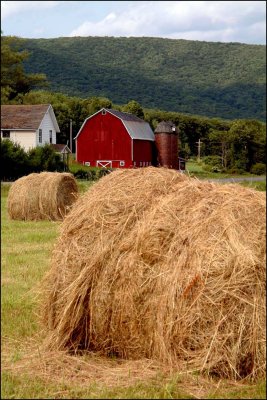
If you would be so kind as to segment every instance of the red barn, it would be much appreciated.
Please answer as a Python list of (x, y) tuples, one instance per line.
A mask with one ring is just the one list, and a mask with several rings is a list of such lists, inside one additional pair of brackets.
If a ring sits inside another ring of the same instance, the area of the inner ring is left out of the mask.
[(110, 168), (120, 168), (145, 167), (153, 164), (154, 155), (155, 137), (153, 132), (149, 124), (143, 120), (131, 114), (111, 109), (103, 108), (86, 119), (75, 138), (76, 142), (76, 160), (80, 163), (91, 166), (105, 167)]

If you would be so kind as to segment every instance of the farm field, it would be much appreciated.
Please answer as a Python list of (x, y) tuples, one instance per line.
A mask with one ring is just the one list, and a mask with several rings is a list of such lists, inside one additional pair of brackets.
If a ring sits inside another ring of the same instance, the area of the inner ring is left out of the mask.
[[(217, 173), (205, 170), (203, 164), (197, 162), (193, 160), (186, 161), (186, 174), (192, 177), (195, 177), (199, 179), (215, 180), (219, 179), (221, 180), (225, 179), (234, 180), (238, 180), (242, 185), (264, 191), (266, 190), (266, 175), (261, 175), (259, 176), (247, 173), (241, 175), (217, 172)], [(89, 173), (97, 174), (99, 173), (98, 168), (94, 167), (90, 167), (83, 165), (79, 164), (73, 160), (70, 165), (70, 172), (74, 174), (79, 170)]]
[[(1, 185), (1, 217), (2, 277), (1, 281), (2, 319), (2, 376), (1, 395), (2, 399), (63, 398), (144, 398), (165, 399), (169, 398), (242, 399), (266, 399), (265, 381), (260, 381), (255, 384), (222, 380), (211, 380), (193, 372), (184, 373), (164, 370), (160, 365), (147, 360), (127, 361), (123, 362), (115, 358), (103, 359), (96, 355), (71, 356), (62, 352), (47, 353), (43, 347), (44, 338), (38, 320), (38, 285), (49, 266), (50, 255), (59, 232), (60, 222), (41, 221), (33, 222), (10, 221), (7, 214), (7, 198), (10, 184)], [(86, 191), (92, 183), (88, 181), (79, 182), (80, 193)]]

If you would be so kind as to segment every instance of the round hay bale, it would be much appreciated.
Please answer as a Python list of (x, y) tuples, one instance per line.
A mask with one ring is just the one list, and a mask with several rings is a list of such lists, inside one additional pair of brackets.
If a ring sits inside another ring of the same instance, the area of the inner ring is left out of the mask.
[(69, 211), (71, 206), (77, 198), (78, 194), (78, 187), (75, 179), (72, 174), (67, 173), (47, 172), (43, 172), (41, 173), (33, 173), (16, 180), (12, 185), (9, 191), (7, 205), (9, 217), (15, 220), (42, 220), (46, 219), (55, 220), (62, 220)]
[(266, 357), (265, 308), (265, 229), (266, 197), (264, 193), (233, 184), (223, 185), (195, 180), (170, 169), (149, 167), (144, 169), (117, 171), (101, 179), (77, 201), (76, 205), (62, 223), (61, 232), (53, 252), (50, 269), (42, 283), (42, 318), (49, 332), (47, 339), (50, 348), (74, 351), (85, 349), (129, 359), (152, 358), (171, 365), (184, 365), (215, 375), (232, 378), (254, 377), (264, 374)]

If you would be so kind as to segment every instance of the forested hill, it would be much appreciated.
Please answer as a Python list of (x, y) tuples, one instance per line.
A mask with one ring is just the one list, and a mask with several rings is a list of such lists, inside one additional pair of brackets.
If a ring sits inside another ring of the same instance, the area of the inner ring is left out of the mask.
[(108, 97), (115, 104), (124, 104), (133, 99), (139, 102), (143, 107), (213, 117), (232, 119), (252, 118), (262, 120), (266, 120), (266, 46), (235, 43), (208, 42), (142, 37), (121, 38), (109, 37), (73, 37), (71, 38), (41, 39), (21, 39), (21, 49), (27, 49), (31, 54), (25, 64), (25, 70), (29, 73), (45, 73), (51, 85), (50, 90), (86, 98), (94, 96)]

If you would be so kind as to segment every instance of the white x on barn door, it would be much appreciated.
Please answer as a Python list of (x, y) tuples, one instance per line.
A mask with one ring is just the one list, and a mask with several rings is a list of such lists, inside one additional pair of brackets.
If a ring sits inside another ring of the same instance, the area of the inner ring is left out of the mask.
[(97, 166), (99, 167), (108, 168), (112, 168), (112, 161), (102, 160), (97, 160)]

